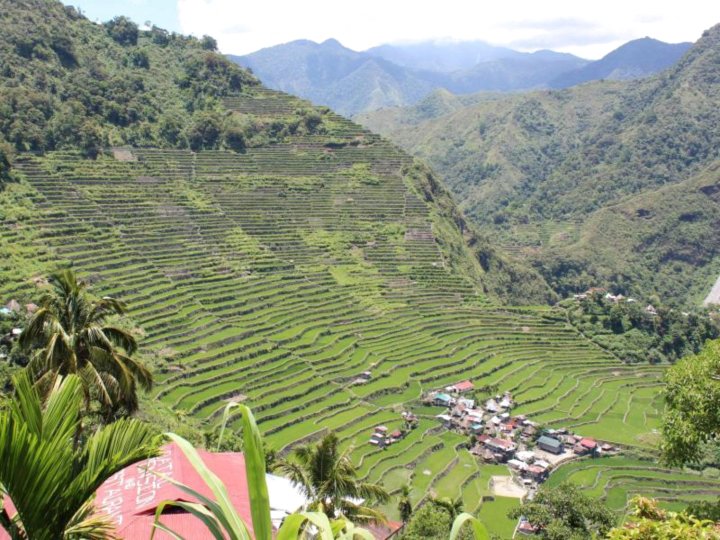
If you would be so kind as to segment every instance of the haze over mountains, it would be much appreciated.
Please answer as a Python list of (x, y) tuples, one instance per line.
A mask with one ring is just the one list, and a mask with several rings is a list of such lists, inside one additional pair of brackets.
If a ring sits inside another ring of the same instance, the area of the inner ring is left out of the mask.
[(674, 64), (690, 47), (690, 43), (670, 44), (647, 38), (629, 42), (600, 60), (593, 62), (568, 54), (544, 50), (531, 53), (520, 52), (482, 42), (428, 42), (404, 45), (382, 45), (363, 52), (356, 52), (331, 39), (318, 44), (307, 40), (300, 40), (264, 49), (245, 56), (229, 56), (233, 61), (251, 69), (268, 87), (297, 94), (319, 104), (326, 105), (343, 114), (350, 115), (382, 108), (415, 104), (434, 90), (443, 88), (455, 93), (465, 94), (483, 91), (512, 91), (552, 87), (559, 88), (601, 78), (626, 79), (645, 77)]
[[(559, 91), (537, 91), (507, 96), (482, 94), (458, 97), (438, 91), (413, 108), (379, 111), (360, 116), (360, 121), (429, 161), (443, 175), (467, 215), (516, 254), (531, 261), (561, 296), (600, 284), (624, 293), (647, 297), (654, 294), (678, 304), (699, 305), (720, 272), (720, 248), (716, 232), (720, 226), (720, 162), (718, 130), (720, 123), (720, 24), (709, 30), (675, 66), (653, 77), (639, 81), (599, 81)], [(631, 51), (620, 49), (596, 65), (612, 72)], [(654, 47), (653, 43), (641, 39), (637, 47)]]

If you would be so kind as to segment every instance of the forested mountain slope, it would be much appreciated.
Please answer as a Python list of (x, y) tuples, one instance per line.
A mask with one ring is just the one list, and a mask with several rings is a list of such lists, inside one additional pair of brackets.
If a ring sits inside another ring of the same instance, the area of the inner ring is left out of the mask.
[(720, 156), (720, 67), (720, 25), (710, 29), (674, 67), (649, 80), (630, 82), (596, 82), (561, 91), (546, 91), (510, 96), (478, 96), (466, 106), (434, 96), (434, 106), (374, 113), (361, 119), (366, 125), (388, 135), (408, 149), (426, 158), (442, 173), (467, 215), (482, 227), (498, 235), (511, 250), (530, 259), (562, 295), (595, 285), (610, 285), (625, 293), (647, 296), (656, 293), (678, 304), (699, 304), (720, 270), (720, 254), (714, 233), (718, 226), (715, 187), (718, 183), (716, 162)]
[(550, 82), (549, 86), (555, 88), (564, 88), (591, 81), (604, 79), (617, 80), (624, 80), (637, 79), (649, 76), (672, 66), (691, 48), (692, 43), (684, 43), (670, 44), (646, 37), (631, 41), (612, 51), (601, 59), (559, 76)]

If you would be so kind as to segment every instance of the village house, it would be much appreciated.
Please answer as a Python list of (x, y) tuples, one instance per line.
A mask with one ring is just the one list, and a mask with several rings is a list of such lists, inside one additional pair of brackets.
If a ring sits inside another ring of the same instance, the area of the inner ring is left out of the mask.
[(451, 407), (455, 402), (454, 398), (449, 395), (445, 393), (438, 393), (433, 396), (432, 401), (433, 404), (438, 406)]
[(448, 391), (456, 393), (462, 393), (472, 391), (474, 388), (474, 384), (468, 380), (460, 382), (446, 388)]
[(588, 438), (581, 438), (573, 448), (573, 452), (577, 455), (591, 455), (596, 456), (599, 451), (599, 447), (597, 443), (594, 439)]
[(495, 454), (499, 462), (504, 462), (511, 458), (517, 449), (517, 445), (512, 441), (495, 437), (488, 439), (485, 443), (485, 447)]
[(534, 464), (526, 467), (524, 471), (525, 476), (538, 483), (542, 482), (546, 480), (548, 476), (548, 469)]
[(538, 438), (537, 445), (540, 449), (556, 455), (562, 454), (564, 450), (564, 445), (560, 440), (545, 435)]

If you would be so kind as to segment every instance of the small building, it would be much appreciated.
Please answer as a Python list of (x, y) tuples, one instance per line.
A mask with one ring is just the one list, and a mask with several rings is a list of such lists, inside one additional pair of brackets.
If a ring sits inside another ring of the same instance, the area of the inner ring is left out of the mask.
[(597, 443), (594, 439), (588, 438), (583, 438), (574, 446), (574, 452), (578, 455), (585, 455), (590, 454), (595, 455), (598, 453), (599, 447)]
[(524, 451), (518, 451), (515, 456), (516, 458), (526, 463), (530, 463), (534, 461), (535, 457), (535, 454), (531, 451), (526, 451), (528, 450)]
[(485, 446), (492, 451), (498, 453), (502, 454), (508, 458), (515, 452), (516, 448), (516, 444), (512, 441), (504, 439), (496, 438), (490, 438), (485, 442)]
[(564, 450), (564, 446), (562, 442), (557, 439), (547, 436), (542, 436), (537, 440), (537, 445), (540, 449), (556, 455), (562, 454)]
[(542, 482), (547, 478), (548, 474), (548, 470), (536, 465), (531, 465), (526, 467), (525, 471), (526, 475), (537, 482)]
[(439, 393), (434, 396), (433, 401), (435, 405), (448, 407), (452, 405), (454, 402), (453, 398), (447, 394), (443, 393)]
[(369, 444), (377, 446), (384, 446), (385, 444), (385, 438), (382, 434), (374, 433), (371, 437), (369, 441)]
[(451, 390), (457, 393), (462, 393), (470, 391), (474, 389), (474, 384), (468, 380), (466, 380), (455, 384), (450, 387)]
[(475, 400), (462, 397), (459, 397), (457, 401), (459, 406), (460, 405), (461, 405), (467, 409), (474, 409), (475, 407)]
[(524, 471), (528, 469), (528, 465), (524, 462), (520, 460), (516, 459), (510, 459), (507, 463), (512, 469), (520, 471)]
[(499, 406), (496, 400), (494, 399), (488, 399), (485, 405), (485, 409), (489, 412), (494, 413), (498, 412), (499, 408)]
[(0, 316), (4, 317), (8, 317), (9, 316), (13, 313), (10, 309), (6, 307), (2, 307), (1, 309), (0, 307)]
[(533, 526), (529, 521), (522, 519), (521, 520), (516, 529), (518, 534), (530, 536), (536, 534), (538, 530), (537, 527)]
[(469, 428), (471, 433), (476, 435), (482, 433), (484, 429), (484, 427), (482, 423), (472, 423)]

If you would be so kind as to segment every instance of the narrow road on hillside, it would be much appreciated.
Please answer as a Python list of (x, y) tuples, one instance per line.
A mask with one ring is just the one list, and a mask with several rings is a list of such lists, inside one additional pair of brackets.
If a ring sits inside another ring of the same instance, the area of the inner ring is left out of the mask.
[(710, 292), (707, 296), (704, 301), (704, 305), (706, 306), (711, 304), (715, 304), (720, 305), (720, 276), (716, 281)]

